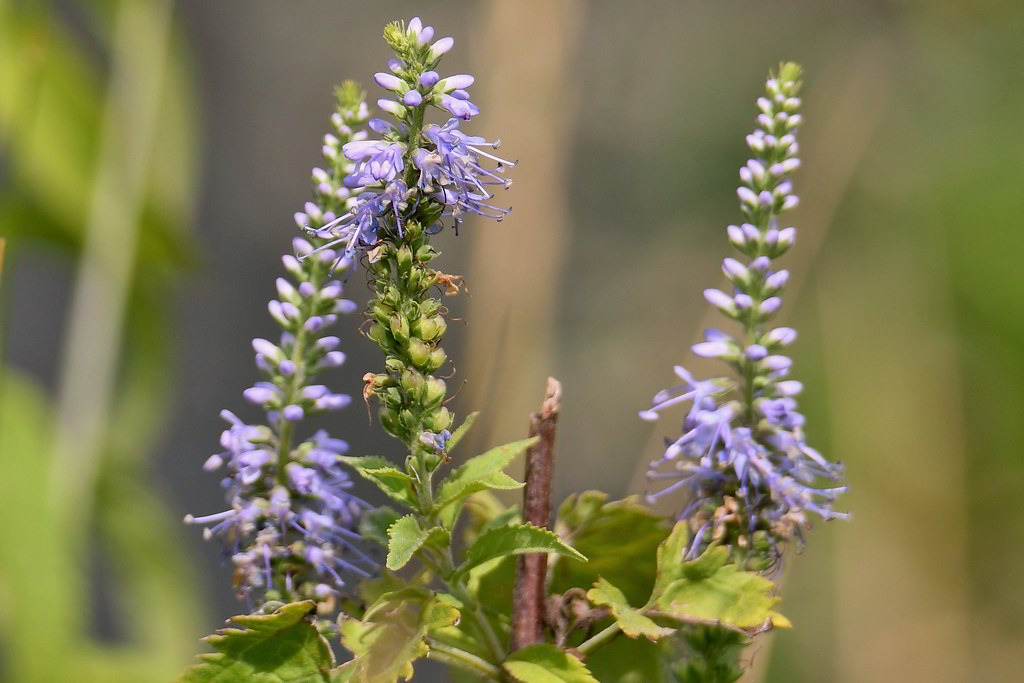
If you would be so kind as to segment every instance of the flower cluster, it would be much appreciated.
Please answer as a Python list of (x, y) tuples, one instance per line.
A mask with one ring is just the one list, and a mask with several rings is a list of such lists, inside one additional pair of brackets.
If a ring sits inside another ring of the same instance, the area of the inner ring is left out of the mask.
[[(351, 262), (320, 241), (296, 238), (293, 242), (294, 253), (283, 256), (284, 266), (294, 281), (277, 278), (278, 299), (269, 302), (269, 312), (283, 331), (278, 343), (254, 338), (255, 361), (264, 379), (244, 391), (244, 399), (265, 409), (266, 424), (247, 424), (226, 410), (222, 414), (229, 424), (221, 436), (222, 452), (211, 456), (203, 467), (209, 471), (227, 469), (223, 483), (230, 508), (222, 512), (201, 517), (186, 516), (187, 523), (204, 525), (204, 536), (221, 538), (230, 556), (240, 596), (254, 606), (268, 600), (316, 600), (322, 613), (332, 612), (346, 573), (369, 577), (378, 564), (359, 547), (358, 522), (368, 504), (351, 494), (352, 482), (339, 461), (347, 449), (346, 443), (320, 430), (301, 441), (295, 432), (311, 416), (344, 408), (352, 399), (315, 382), (318, 374), (345, 362), (338, 337), (326, 333), (342, 314), (352, 313), (357, 305), (343, 298), (343, 284), (334, 276)], [(331, 170), (313, 169), (316, 203), (307, 203), (302, 221), (320, 225), (354, 198), (339, 182), (352, 166), (337, 151), (344, 140), (358, 137), (353, 128), (366, 121), (366, 108), (358, 88), (348, 84), (339, 90), (339, 108), (332, 119), (338, 135), (328, 135), (324, 151)]]
[(711, 328), (692, 349), (696, 356), (722, 359), (734, 369), (737, 378), (694, 379), (682, 366), (675, 369), (683, 384), (656, 394), (650, 409), (639, 413), (643, 419), (653, 420), (667, 407), (690, 401), (682, 436), (671, 443), (649, 473), (650, 479), (670, 482), (651, 498), (685, 490), (691, 500), (681, 516), (691, 521), (694, 533), (690, 553), (698, 553), (712, 541), (728, 543), (737, 555), (774, 561), (780, 540), (801, 539), (809, 511), (825, 519), (846, 517), (831, 506), (845, 486), (820, 486), (820, 482), (841, 480), (842, 467), (828, 461), (805, 442), (804, 417), (798, 412), (796, 397), (802, 389), (801, 383), (789, 378), (791, 360), (781, 352), (797, 338), (793, 329), (768, 325), (781, 306), (780, 295), (789, 277), (788, 271), (776, 268), (774, 260), (789, 250), (795, 239), (794, 227), (779, 228), (779, 215), (798, 204), (789, 177), (800, 165), (795, 134), (803, 119), (799, 113), (800, 69), (794, 64), (785, 64), (767, 80), (767, 95), (758, 99), (758, 129), (746, 138), (753, 156), (740, 171), (741, 185), (737, 192), (746, 223), (728, 226), (728, 239), (744, 259), (725, 258), (722, 269), (734, 290), (730, 293), (711, 288), (703, 292), (707, 301), (742, 329), (737, 337)]
[[(465, 73), (442, 78), (436, 70), (442, 57), (455, 44), (450, 36), (433, 41), (434, 29), (415, 18), (407, 24), (394, 22), (385, 29), (385, 38), (397, 55), (389, 61), (389, 71), (375, 74), (375, 82), (393, 94), (376, 102), (381, 110), (391, 115), (395, 121), (373, 118), (368, 126), (381, 137), (374, 139), (353, 139), (342, 147), (341, 154), (354, 165), (342, 184), (351, 199), (344, 212), (318, 225), (308, 223), (302, 226), (329, 240), (329, 248), (343, 248), (348, 254), (377, 245), (383, 233), (404, 234), (406, 222), (416, 216), (429, 232), (440, 230), (442, 216), (451, 217), (458, 226), (465, 214), (473, 213), (501, 220), (509, 211), (492, 203), (494, 186), (508, 187), (510, 182), (503, 175), (505, 169), (516, 164), (490, 153), (501, 143), (462, 133), (460, 125), (480, 112), (467, 93), (475, 78)], [(443, 111), (451, 117), (441, 125), (424, 122), (428, 106)]]

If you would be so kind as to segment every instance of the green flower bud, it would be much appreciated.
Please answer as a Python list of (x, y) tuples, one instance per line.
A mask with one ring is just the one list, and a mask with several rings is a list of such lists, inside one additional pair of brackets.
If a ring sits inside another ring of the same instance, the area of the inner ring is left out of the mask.
[(405, 230), (408, 241), (418, 241), (423, 235), (423, 229), (421, 224), (417, 221), (410, 221), (406, 223)]
[(426, 381), (426, 387), (424, 399), (424, 403), (428, 409), (432, 409), (438, 405), (444, 399), (446, 392), (446, 385), (444, 381), (438, 378), (430, 377)]
[(397, 287), (389, 284), (383, 291), (383, 295), (379, 297), (382, 303), (393, 308), (397, 307), (402, 300), (401, 295)]
[(437, 370), (443, 365), (446, 360), (446, 354), (442, 348), (437, 348), (432, 351), (429, 356), (429, 360), (427, 364), (427, 372), (433, 372)]
[(412, 322), (412, 332), (418, 337), (428, 341), (434, 339), (437, 335), (437, 329), (436, 325), (431, 318), (425, 316), (421, 316)]
[(420, 313), (424, 316), (430, 317), (437, 314), (441, 308), (441, 303), (439, 300), (430, 298), (424, 301), (420, 305)]
[(409, 340), (409, 324), (407, 319), (402, 315), (398, 313), (393, 313), (390, 319), (389, 328), (391, 333), (399, 344), (406, 344)]
[(398, 421), (398, 415), (395, 410), (382, 406), (379, 411), (379, 417), (381, 424), (387, 432), (395, 436), (401, 438), (402, 430)]
[(408, 349), (409, 358), (417, 368), (423, 368), (427, 366), (431, 356), (430, 348), (421, 340), (417, 338), (411, 338), (409, 342)]
[(422, 286), (425, 288), (431, 285), (427, 284), (427, 280), (424, 276), (424, 270), (418, 267), (412, 267), (410, 270), (407, 280), (409, 288), (414, 291), (418, 289)]
[(395, 356), (388, 356), (385, 362), (385, 365), (389, 371), (397, 373), (403, 372), (406, 368), (405, 363), (399, 358)]
[(390, 317), (394, 311), (393, 308), (377, 301), (372, 308), (372, 313), (375, 319), (382, 324), (389, 324)]
[(368, 333), (368, 336), (380, 346), (384, 349), (387, 350), (394, 348), (394, 341), (391, 337), (388, 331), (382, 324), (375, 323), (370, 326)]
[(404, 402), (402, 394), (397, 387), (390, 387), (383, 392), (381, 399), (389, 408), (396, 409), (400, 409)]
[(403, 389), (408, 393), (417, 397), (424, 384), (424, 378), (422, 374), (414, 370), (406, 370), (402, 375), (401, 382)]
[(411, 430), (417, 427), (417, 420), (413, 412), (408, 409), (402, 409), (398, 416), (398, 422), (407, 430)]
[(449, 429), (452, 424), (454, 417), (446, 407), (442, 407), (426, 419), (425, 426), (431, 431), (436, 432), (440, 432), (444, 430)]
[(427, 244), (417, 250), (416, 255), (416, 260), (420, 263), (424, 264), (428, 263), (436, 257), (438, 256), (438, 252), (431, 245)]
[(397, 250), (396, 257), (399, 273), (405, 275), (413, 265), (413, 254), (411, 250), (407, 245), (403, 245)]

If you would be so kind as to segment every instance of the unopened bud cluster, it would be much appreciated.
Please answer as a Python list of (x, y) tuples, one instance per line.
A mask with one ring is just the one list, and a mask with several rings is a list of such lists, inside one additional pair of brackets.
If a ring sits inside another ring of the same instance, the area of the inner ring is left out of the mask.
[(825, 519), (846, 517), (831, 507), (845, 486), (819, 486), (819, 482), (841, 480), (842, 467), (828, 461), (805, 442), (804, 417), (797, 410), (796, 398), (803, 384), (789, 378), (791, 361), (782, 351), (797, 338), (794, 329), (770, 325), (782, 304), (780, 296), (790, 274), (774, 264), (794, 243), (795, 227), (779, 228), (779, 215), (799, 204), (789, 177), (800, 165), (795, 134), (802, 121), (799, 111), (800, 68), (786, 63), (766, 81), (766, 95), (758, 99), (758, 129), (746, 138), (753, 157), (741, 168), (738, 195), (746, 223), (728, 226), (728, 239), (741, 256), (723, 260), (723, 273), (732, 286), (730, 293), (712, 288), (704, 292), (705, 300), (738, 325), (741, 333), (735, 336), (716, 329), (705, 330), (705, 340), (691, 347), (695, 355), (723, 360), (734, 369), (734, 376), (698, 381), (680, 366), (675, 369), (683, 384), (659, 393), (641, 417), (654, 420), (668, 406), (689, 401), (692, 405), (684, 421), (683, 436), (670, 443), (661, 459), (652, 464), (650, 479), (669, 483), (651, 498), (677, 491), (686, 493), (690, 504), (681, 513), (692, 525), (694, 535), (690, 552), (696, 554), (713, 541), (729, 544), (736, 555), (761, 566), (774, 561), (781, 541), (801, 539), (809, 511)]

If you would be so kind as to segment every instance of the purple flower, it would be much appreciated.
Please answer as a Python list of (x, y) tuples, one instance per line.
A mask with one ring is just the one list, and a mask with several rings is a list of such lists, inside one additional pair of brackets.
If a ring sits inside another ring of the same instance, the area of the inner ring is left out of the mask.
[(320, 371), (343, 363), (338, 337), (325, 334), (341, 313), (353, 312), (353, 303), (343, 298), (344, 286), (331, 273), (351, 266), (351, 259), (339, 258), (333, 242), (322, 236), (323, 227), (338, 222), (335, 211), (344, 209), (356, 218), (349, 239), (369, 239), (381, 214), (390, 214), (401, 199), (386, 192), (336, 195), (344, 176), (358, 175), (395, 186), (404, 163), (401, 145), (361, 140), (352, 129), (367, 118), (365, 108), (357, 98), (339, 109), (335, 123), (338, 136), (327, 146), (345, 150), (345, 156), (336, 156), (330, 171), (313, 172), (320, 204), (308, 204), (296, 218), (309, 237), (293, 241), (294, 253), (282, 259), (294, 283), (280, 277), (275, 284), (280, 301), (273, 301), (268, 309), (282, 331), (279, 343), (257, 338), (251, 342), (263, 380), (242, 392), (246, 400), (265, 409), (265, 424), (247, 424), (226, 410), (221, 414), (229, 424), (220, 437), (223, 451), (207, 458), (204, 469), (227, 471), (223, 482), (229, 509), (202, 517), (187, 516), (186, 523), (203, 525), (205, 538), (219, 537), (232, 556), (240, 596), (252, 603), (268, 600), (328, 600), (345, 587), (344, 574), (370, 575), (378, 564), (359, 548), (358, 521), (368, 504), (352, 494), (352, 482), (338, 458), (348, 445), (320, 430), (303, 440), (300, 430), (305, 417), (345, 407), (352, 399), (316, 381)]
[[(343, 210), (321, 220), (310, 210), (296, 216), (302, 228), (326, 241), (320, 248), (343, 248), (346, 255), (375, 246), (380, 235), (391, 231), (403, 235), (404, 223), (422, 210), (441, 204), (443, 217), (450, 217), (457, 226), (468, 213), (501, 220), (510, 210), (494, 203), (493, 187), (508, 188), (510, 182), (503, 174), (517, 163), (497, 156), (492, 151), (500, 145), (459, 131), (460, 121), (467, 121), (480, 112), (467, 91), (476, 81), (471, 74), (458, 74), (442, 78), (435, 69), (441, 56), (455, 44), (450, 38), (443, 38), (427, 47), (426, 36), (433, 37), (433, 28), (424, 27), (418, 17), (404, 25), (397, 22), (386, 28), (385, 37), (396, 50), (397, 57), (389, 62), (389, 71), (375, 74), (377, 84), (389, 90), (396, 99), (382, 99), (377, 102), (382, 110), (394, 116), (395, 122), (373, 119), (368, 123), (379, 139), (353, 138), (343, 144), (338, 137), (327, 140), (328, 157), (352, 162), (343, 187), (336, 190), (329, 181), (321, 191), (325, 195), (342, 189), (352, 193), (346, 198)], [(426, 109), (431, 106), (448, 112), (450, 119), (442, 125), (424, 123)], [(418, 213), (421, 220), (425, 215), (432, 224), (424, 226), (429, 232), (442, 228), (431, 209)], [(313, 175), (318, 188), (325, 183), (322, 173)]]
[(641, 419), (656, 419), (664, 408), (689, 400), (693, 405), (684, 420), (682, 437), (668, 443), (662, 458), (653, 464), (649, 476), (653, 481), (667, 482), (652, 498), (684, 490), (689, 501), (682, 513), (695, 531), (690, 552), (695, 554), (712, 541), (724, 541), (745, 554), (760, 534), (770, 539), (772, 546), (789, 539), (801, 540), (808, 511), (825, 519), (846, 518), (831, 506), (846, 487), (823, 485), (842, 479), (842, 466), (829, 462), (805, 442), (804, 421), (794, 397), (803, 390), (801, 382), (787, 378), (792, 362), (778, 351), (795, 341), (796, 331), (786, 327), (767, 328), (765, 324), (782, 308), (780, 295), (788, 280), (788, 270), (775, 269), (774, 262), (794, 242), (795, 228), (778, 229), (778, 216), (798, 204), (789, 175), (799, 167), (794, 132), (800, 123), (798, 108), (799, 68), (783, 64), (779, 77), (768, 80), (768, 96), (759, 100), (759, 128), (746, 139), (754, 155), (740, 170), (741, 185), (736, 192), (747, 223), (727, 226), (728, 241), (746, 259), (726, 258), (721, 267), (734, 290), (706, 289), (704, 299), (728, 317), (740, 322), (744, 344), (716, 330), (709, 330), (704, 341), (691, 347), (696, 356), (725, 360), (737, 373), (736, 379), (696, 380), (680, 367), (676, 371), (685, 384), (657, 393), (650, 409), (640, 413)]

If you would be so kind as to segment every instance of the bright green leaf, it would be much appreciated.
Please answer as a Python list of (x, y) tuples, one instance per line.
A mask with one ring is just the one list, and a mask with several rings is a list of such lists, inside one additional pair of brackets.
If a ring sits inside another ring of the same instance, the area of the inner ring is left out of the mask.
[(286, 604), (271, 614), (259, 614), (235, 617), (231, 620), (242, 628), (226, 628), (205, 639), (217, 652), (200, 655), (201, 663), (192, 666), (178, 679), (180, 683), (244, 683), (282, 683), (286, 682), (303, 683), (325, 682), (330, 680), (329, 671), (334, 665), (333, 655), (327, 642), (317, 631), (307, 617), (315, 607), (313, 601)]
[(729, 552), (723, 547), (712, 547), (696, 560), (684, 563), (681, 569), (683, 576), (669, 584), (651, 605), (665, 615), (684, 622), (715, 623), (748, 631), (755, 631), (767, 626), (787, 628), (791, 622), (773, 609), (780, 602), (774, 583), (761, 575), (740, 570), (734, 565), (725, 564)]
[(395, 500), (409, 507), (416, 507), (417, 499), (414, 489), (414, 480), (410, 475), (397, 467), (389, 460), (380, 456), (351, 457), (347, 456), (340, 458), (343, 462), (354, 468), (360, 475), (376, 484), (383, 492)]
[(651, 597), (651, 602), (655, 601), (671, 583), (682, 576), (685, 554), (689, 540), (688, 522), (681, 521), (675, 524), (669, 537), (657, 547), (657, 572), (654, 586)]
[(371, 609), (372, 621), (345, 620), (341, 625), (343, 645), (355, 655), (350, 665), (353, 671), (345, 673), (349, 680), (365, 683), (394, 683), (412, 678), (414, 661), (426, 655), (429, 649), (425, 641), (426, 635), (436, 630), (448, 629), (459, 621), (459, 611), (450, 601), (423, 591), (405, 594), (406, 600), (396, 594), (394, 601), (382, 596), (380, 604)]
[(598, 683), (581, 660), (552, 645), (544, 643), (526, 647), (511, 654), (503, 664), (503, 668), (516, 680), (522, 683)]
[(460, 576), (480, 564), (503, 556), (533, 553), (554, 553), (584, 562), (588, 559), (576, 550), (563, 542), (555, 533), (528, 523), (519, 525), (506, 526), (492, 529), (482, 534), (466, 553), (466, 559), (455, 572), (455, 576)]
[(349, 664), (351, 669), (346, 680), (358, 681), (362, 683), (394, 683), (411, 679), (414, 673), (412, 662), (425, 656), (429, 650), (415, 623), (396, 619), (388, 623), (370, 624), (350, 619), (341, 624), (342, 644), (356, 656)]
[(459, 504), (467, 497), (476, 492), (488, 489), (515, 489), (524, 485), (502, 472), (515, 458), (536, 442), (537, 436), (496, 447), (469, 460), (461, 466), (455, 469), (439, 490), (435, 509), (443, 511), (446, 525), (451, 526), (459, 510)]
[(371, 540), (385, 547), (389, 545), (388, 528), (402, 516), (388, 505), (363, 512), (359, 524), (359, 532), (363, 537)]
[(593, 603), (600, 606), (606, 606), (610, 608), (618, 626), (628, 637), (635, 638), (641, 636), (653, 641), (674, 633), (675, 629), (660, 626), (651, 619), (629, 605), (622, 591), (604, 579), (599, 579), (587, 593), (587, 598)]
[(634, 497), (608, 503), (607, 494), (591, 491), (572, 496), (560, 507), (555, 530), (566, 542), (591, 559), (587, 564), (557, 561), (551, 568), (552, 592), (561, 593), (573, 588), (589, 589), (598, 578), (602, 577), (622, 590), (630, 604), (639, 605), (647, 601), (655, 581), (657, 547), (669, 535), (670, 523)]
[(416, 552), (426, 544), (443, 546), (450, 543), (450, 532), (441, 527), (435, 527), (428, 529), (423, 529), (414, 515), (407, 515), (394, 522), (388, 530), (388, 554), (386, 564), (388, 569), (395, 571), (406, 565)]

